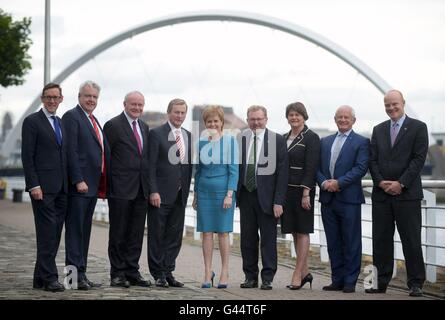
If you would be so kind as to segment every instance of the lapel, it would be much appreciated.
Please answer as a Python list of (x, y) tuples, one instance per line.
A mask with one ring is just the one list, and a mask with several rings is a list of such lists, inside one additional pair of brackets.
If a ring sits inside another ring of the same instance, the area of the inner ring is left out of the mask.
[(258, 167), (259, 166), (263, 166), (267, 165), (268, 152), (269, 152), (268, 148), (269, 144), (269, 131), (266, 127), (265, 132), (263, 137), (263, 141), (261, 143), (260, 153), (257, 162), (257, 169)]
[[(96, 135), (96, 133), (94, 129), (92, 124), (87, 116), (79, 104), (78, 104), (76, 108), (81, 118), (84, 122), (84, 123), (87, 127), (90, 133), (93, 137), (96, 142), (99, 146), (101, 149), (101, 144)], [(96, 123), (98, 126), (99, 130), (103, 131), (102, 130), (95, 116), (93, 115), (94, 120), (95, 118)]]
[[(57, 141), (54, 129), (53, 128), (42, 109), (39, 112), (39, 117), (40, 117), (43, 124), (44, 129), (51, 138), (55, 145), (56, 145), (59, 147), (60, 147)], [(60, 125), (61, 125), (61, 123), (60, 118), (57, 117), (58, 120)], [(62, 131), (62, 126), (61, 129)], [(63, 139), (62, 142), (63, 144)]]
[[(121, 125), (122, 125), (125, 132), (128, 137), (129, 141), (131, 141), (131, 144), (135, 150), (135, 152), (139, 155), (138, 147), (136, 138), (135, 137), (132, 128), (129, 124), (124, 112), (122, 112), (119, 119), (120, 119)], [(142, 132), (142, 126), (141, 128), (141, 134)], [(144, 141), (145, 143), (145, 138)]]
[[(302, 143), (305, 137), (305, 135), (309, 129), (305, 124), (303, 129), (298, 136), (294, 138), (292, 142), (287, 149), (288, 153), (296, 146), (298, 145), (302, 145)], [(289, 131), (285, 136), (285, 137), (286, 142), (291, 133), (291, 131)]]
[(394, 149), (399, 142), (405, 135), (408, 129), (410, 121), (410, 119), (407, 115), (406, 117), (401, 128), (400, 128), (393, 146)]
[(347, 153), (347, 150), (351, 144), (355, 134), (353, 130), (352, 130), (344, 142), (344, 143), (341, 149), (338, 157), (336, 161), (335, 167), (337, 167), (337, 166), (340, 162), (343, 154)]

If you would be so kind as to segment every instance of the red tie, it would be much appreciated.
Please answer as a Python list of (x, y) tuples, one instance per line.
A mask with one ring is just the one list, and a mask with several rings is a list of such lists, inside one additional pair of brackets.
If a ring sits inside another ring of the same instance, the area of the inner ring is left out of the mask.
[(181, 162), (183, 162), (185, 157), (184, 149), (181, 138), (181, 134), (180, 130), (176, 130), (176, 144), (179, 151), (180, 155)]
[(98, 126), (92, 114), (90, 114), (89, 117), (93, 125), (96, 135), (101, 147), (101, 153), (102, 169), (100, 181), (98, 191), (98, 197), (104, 199), (106, 198), (106, 173), (104, 157), (104, 150), (103, 141), (102, 141)]
[(132, 123), (133, 127), (133, 132), (138, 145), (138, 150), (140, 155), (142, 155), (142, 144), (141, 139), (137, 130), (137, 123), (135, 119)]

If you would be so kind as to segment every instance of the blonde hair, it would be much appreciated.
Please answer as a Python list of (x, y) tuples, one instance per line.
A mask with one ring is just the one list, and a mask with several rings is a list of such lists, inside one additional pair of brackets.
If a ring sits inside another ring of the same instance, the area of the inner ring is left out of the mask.
[(224, 126), (224, 112), (222, 108), (219, 106), (213, 105), (211, 106), (207, 106), (203, 111), (202, 116), (204, 123), (205, 125), (205, 123), (209, 117), (216, 115), (221, 120), (222, 124), (221, 130)]

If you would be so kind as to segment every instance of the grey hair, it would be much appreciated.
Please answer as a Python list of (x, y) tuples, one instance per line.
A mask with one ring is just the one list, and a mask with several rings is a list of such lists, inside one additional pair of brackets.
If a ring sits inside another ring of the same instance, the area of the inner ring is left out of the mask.
[(79, 92), (80, 92), (86, 87), (91, 87), (95, 89), (99, 92), (100, 92), (101, 88), (98, 84), (90, 80), (87, 80), (81, 84), (79, 88)]
[(143, 94), (139, 91), (135, 90), (136, 91), (132, 91), (126, 94), (124, 98), (124, 102), (126, 102), (128, 100), (129, 96), (134, 94), (138, 94), (144, 98), (145, 101), (145, 98)]
[(341, 105), (343, 106), (338, 107), (335, 113), (335, 118), (337, 115), (338, 111), (342, 108), (348, 109), (351, 113), (351, 116), (355, 119), (356, 119), (355, 110), (351, 106), (347, 105)]

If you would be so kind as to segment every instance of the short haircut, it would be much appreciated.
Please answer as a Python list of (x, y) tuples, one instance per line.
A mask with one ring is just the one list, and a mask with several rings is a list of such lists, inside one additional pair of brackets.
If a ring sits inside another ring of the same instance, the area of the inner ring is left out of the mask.
[(343, 105), (339, 107), (338, 107), (335, 113), (334, 118), (336, 118), (337, 114), (340, 109), (348, 109), (350, 111), (352, 118), (356, 119), (355, 111), (351, 106), (347, 105)]
[(126, 94), (124, 98), (124, 102), (128, 102), (127, 101), (130, 95), (137, 94), (138, 94), (144, 98), (145, 101), (145, 99), (144, 95), (140, 92), (135, 90), (136, 91), (132, 91)]
[(288, 118), (289, 113), (292, 111), (294, 111), (303, 116), (304, 120), (308, 120), (308, 115), (305, 107), (303, 103), (299, 102), (295, 102), (290, 104), (286, 107), (286, 118)]
[(177, 98), (172, 100), (168, 103), (167, 113), (170, 113), (171, 112), (174, 105), (185, 105), (186, 107), (186, 112), (188, 108), (188, 107), (185, 101), (185, 100)]
[(61, 97), (62, 95), (62, 89), (59, 84), (55, 83), (49, 83), (45, 85), (42, 90), (42, 94), (41, 96), (43, 97), (45, 93), (45, 91), (51, 89), (55, 88), (59, 89), (59, 93)]
[(267, 109), (263, 106), (257, 105), (253, 105), (251, 106), (247, 109), (247, 117), (248, 117), (250, 112), (254, 112), (259, 110), (263, 111), (264, 114), (267, 119)]
[(99, 92), (101, 91), (101, 87), (96, 83), (90, 80), (87, 80), (80, 85), (79, 89), (79, 93), (86, 87), (91, 87), (95, 89)]
[(219, 106), (215, 106), (211, 105), (213, 106), (207, 106), (204, 110), (202, 114), (202, 115), (204, 122), (205, 123), (209, 117), (216, 115), (220, 119), (222, 123), (222, 127), (221, 130), (224, 126), (224, 113), (223, 109)]

